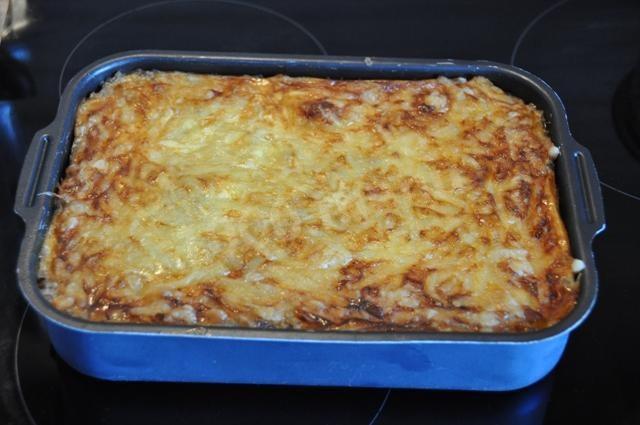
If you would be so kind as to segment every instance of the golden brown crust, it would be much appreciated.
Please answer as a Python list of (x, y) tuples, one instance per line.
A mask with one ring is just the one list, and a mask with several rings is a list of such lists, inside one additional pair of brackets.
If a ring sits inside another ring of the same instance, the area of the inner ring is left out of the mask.
[(566, 231), (559, 216), (549, 141), (539, 111), (508, 95), (482, 77), (467, 81), (442, 78), (418, 81), (346, 81), (278, 76), (269, 78), (208, 76), (179, 73), (141, 72), (116, 77), (79, 106), (71, 162), (57, 191), (62, 203), (56, 211), (43, 248), (40, 273), (43, 292), (57, 308), (94, 321), (157, 322), (310, 329), (481, 331), (523, 331), (546, 327), (560, 320), (574, 307), (577, 293)]

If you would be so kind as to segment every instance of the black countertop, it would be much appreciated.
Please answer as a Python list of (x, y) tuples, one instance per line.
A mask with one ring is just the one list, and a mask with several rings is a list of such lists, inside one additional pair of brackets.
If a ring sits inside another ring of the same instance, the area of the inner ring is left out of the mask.
[[(489, 0), (482, 2), (456, 1), (301, 2), (282, 0), (253, 2), (169, 1), (154, 3), (131, 1), (92, 2), (65, 0), (51, 2), (40, 0), (29, 3), (27, 27), (3, 39), (0, 48), (0, 105), (1, 201), (0, 218), (0, 422), (9, 424), (142, 423), (254, 423), (259, 422), (329, 424), (463, 423), (492, 424), (640, 423), (636, 386), (640, 379), (640, 367), (633, 349), (635, 336), (640, 335), (640, 322), (635, 315), (640, 294), (640, 272), (635, 267), (640, 251), (640, 152), (638, 99), (639, 76), (633, 72), (640, 58), (640, 4), (636, 1), (524, 1)], [(55, 355), (32, 313), (25, 307), (15, 283), (15, 260), (23, 226), (12, 211), (17, 175), (33, 133), (53, 119), (61, 86), (83, 66), (107, 54), (138, 48), (432, 58), (485, 59), (518, 65), (545, 79), (563, 98), (575, 138), (592, 151), (602, 182), (608, 229), (595, 239), (594, 248), (600, 276), (600, 295), (592, 315), (572, 334), (564, 356), (555, 370), (541, 382), (520, 391), (502, 393), (186, 384), (117, 383), (94, 380), (72, 370)]]

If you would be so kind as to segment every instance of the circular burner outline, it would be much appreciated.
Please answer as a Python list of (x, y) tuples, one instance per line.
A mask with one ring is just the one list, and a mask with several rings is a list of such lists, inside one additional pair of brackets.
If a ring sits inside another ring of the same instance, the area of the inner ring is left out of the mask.
[(34, 418), (27, 404), (23, 393), (19, 371), (18, 359), (20, 343), (22, 332), (23, 326), (29, 310), (29, 306), (26, 306), (21, 318), (17, 332), (15, 341), (14, 354), (14, 372), (17, 390), (20, 401), (25, 413), (28, 420), (31, 425), (38, 425)]
[(384, 397), (380, 405), (371, 420), (369, 421), (368, 425), (374, 425), (378, 419), (382, 412), (386, 406), (388, 400), (391, 393), (391, 388), (388, 388)]
[(561, 0), (548, 7), (533, 18), (526, 26), (520, 34), (517, 39), (512, 50), (510, 57), (510, 64), (515, 66), (515, 60), (518, 51), (522, 43), (531, 29), (541, 20), (547, 15), (553, 11), (569, 2), (571, 0)]
[(167, 5), (191, 2), (208, 3), (210, 4), (215, 3), (239, 6), (260, 11), (276, 17), (292, 25), (296, 28), (304, 33), (316, 46), (320, 51), (323, 56), (328, 54), (322, 43), (304, 26), (295, 20), (279, 12), (264, 6), (237, 0), (166, 0), (162, 1), (149, 3), (120, 13), (99, 24), (82, 37), (66, 57), (60, 72), (58, 84), (58, 92), (61, 97), (63, 80), (67, 67), (74, 54), (83, 43), (93, 35), (105, 27), (122, 18), (138, 12), (156, 7)]
[[(522, 43), (528, 34), (537, 24), (554, 11), (569, 3), (572, 0), (560, 0), (543, 10), (530, 21), (519, 35), (514, 45), (510, 58), (510, 65), (516, 66), (515, 61), (518, 52)], [(625, 191), (603, 181), (599, 178), (600, 185), (608, 189), (630, 198), (637, 201), (640, 201), (640, 196)]]

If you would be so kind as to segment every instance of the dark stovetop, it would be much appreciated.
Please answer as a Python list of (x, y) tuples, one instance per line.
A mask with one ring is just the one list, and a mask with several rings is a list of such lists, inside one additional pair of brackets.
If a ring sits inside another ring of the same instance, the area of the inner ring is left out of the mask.
[[(202, 1), (167, 1), (150, 4), (143, 1), (88, 2), (80, 0), (36, 1), (29, 3), (29, 26), (3, 40), (0, 46), (0, 139), (1, 177), (0, 274), (0, 422), (11, 424), (141, 423), (168, 424), (201, 422), (232, 423), (388, 424), (405, 423), (543, 424), (589, 423), (640, 424), (640, 408), (636, 400), (640, 371), (632, 341), (640, 332), (640, 322), (635, 315), (640, 294), (640, 272), (634, 267), (640, 248), (640, 76), (640, 2), (528, 1), (488, 0), (474, 3), (466, 0), (349, 2), (335, 0), (306, 3), (289, 0), (249, 3)], [(507, 393), (478, 393), (427, 391), (104, 382), (78, 374), (56, 357), (32, 312), (25, 308), (15, 283), (15, 260), (23, 226), (11, 211), (17, 175), (32, 134), (53, 119), (61, 86), (81, 67), (107, 54), (138, 48), (473, 59), (485, 59), (516, 64), (540, 76), (556, 89), (565, 103), (574, 137), (592, 151), (602, 181), (608, 228), (594, 243), (601, 284), (598, 302), (590, 318), (572, 335), (561, 363), (546, 379), (524, 390)]]

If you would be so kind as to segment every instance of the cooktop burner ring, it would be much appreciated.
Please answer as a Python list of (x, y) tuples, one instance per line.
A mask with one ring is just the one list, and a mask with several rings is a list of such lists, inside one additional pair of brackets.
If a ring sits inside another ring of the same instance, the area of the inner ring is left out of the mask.
[[(510, 64), (514, 66), (518, 66), (515, 62), (522, 43), (533, 28), (551, 14), (570, 2), (570, 0), (561, 0), (552, 4), (543, 10), (530, 21), (529, 22), (522, 31), (517, 38), (510, 56)], [(634, 194), (607, 183), (600, 179), (600, 185), (617, 193), (635, 200), (640, 201), (640, 196)]]
[(369, 425), (374, 425), (377, 421), (380, 416), (386, 405), (392, 390), (388, 388), (382, 401), (380, 405), (371, 419), (368, 424)]
[(518, 52), (523, 41), (531, 29), (540, 21), (546, 16), (558, 8), (569, 2), (571, 0), (560, 0), (545, 9), (533, 18), (525, 27), (519, 35), (515, 43), (512, 51), (510, 57), (510, 64), (516, 67), (515, 60)]
[(309, 38), (318, 49), (322, 55), (328, 55), (327, 51), (323, 45), (314, 34), (300, 23), (292, 18), (270, 8), (252, 3), (238, 0), (165, 0), (146, 4), (124, 11), (99, 24), (81, 38), (68, 54), (62, 66), (58, 80), (58, 94), (61, 95), (63, 90), (63, 82), (66, 70), (72, 58), (78, 49), (90, 38), (104, 28), (121, 19), (142, 11), (163, 6), (184, 3), (222, 4), (242, 7), (265, 13), (271, 16), (279, 19), (291, 25), (302, 32), (305, 36)]
[(20, 320), (16, 336), (13, 357), (13, 362), (15, 381), (19, 399), (26, 417), (31, 425), (37, 425), (37, 424), (26, 401), (23, 393), (19, 371), (19, 364), (18, 360), (19, 358), (20, 342), (23, 326), (29, 310), (29, 306), (26, 306)]

